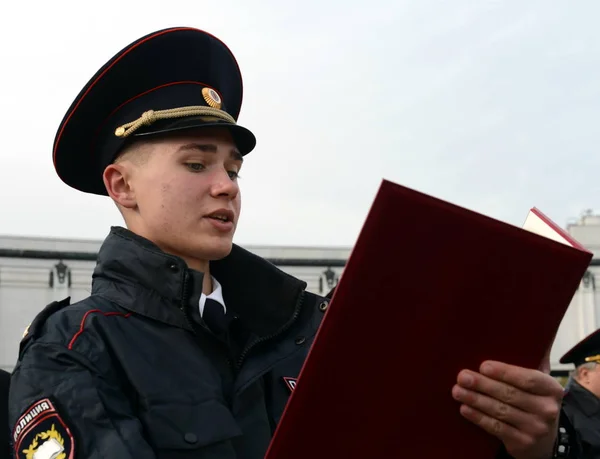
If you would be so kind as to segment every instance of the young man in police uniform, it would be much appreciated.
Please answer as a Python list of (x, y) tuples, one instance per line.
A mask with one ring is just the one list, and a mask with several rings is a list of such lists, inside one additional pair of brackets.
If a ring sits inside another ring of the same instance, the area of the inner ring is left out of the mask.
[(581, 441), (582, 457), (593, 459), (600, 459), (600, 329), (586, 337), (561, 357), (560, 362), (574, 365), (575, 369), (567, 386), (563, 401), (564, 410), (571, 423), (578, 433)]
[[(242, 102), (242, 79), (235, 58), (220, 40), (196, 29), (174, 28), (144, 36), (121, 51), (99, 70), (77, 96), (58, 129), (53, 151), (55, 170), (66, 184), (84, 192), (111, 196), (123, 215), (127, 228), (113, 228), (100, 249), (90, 297), (72, 306), (61, 302), (48, 306), (32, 323), (22, 343), (18, 363), (14, 371), (10, 400), (11, 437), (17, 457), (104, 458), (181, 458), (262, 459), (327, 306), (327, 300), (305, 291), (306, 284), (231, 243), (240, 213), (239, 173), (245, 156), (256, 146), (253, 133), (236, 124)], [(550, 459), (566, 439), (558, 434), (561, 387), (544, 372), (492, 362), (475, 371), (462, 371), (454, 388), (447, 388), (464, 417), (501, 439), (508, 453), (518, 459)]]

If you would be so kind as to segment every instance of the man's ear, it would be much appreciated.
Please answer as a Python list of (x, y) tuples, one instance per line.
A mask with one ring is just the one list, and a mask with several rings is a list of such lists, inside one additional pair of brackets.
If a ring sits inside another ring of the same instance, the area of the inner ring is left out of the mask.
[(581, 366), (577, 371), (577, 375), (579, 379), (583, 382), (585, 382), (590, 370), (584, 366)]
[(107, 191), (110, 197), (119, 205), (125, 208), (135, 208), (137, 204), (135, 193), (131, 185), (132, 171), (132, 165), (126, 162), (117, 163), (111, 164), (105, 168), (103, 175), (103, 180)]

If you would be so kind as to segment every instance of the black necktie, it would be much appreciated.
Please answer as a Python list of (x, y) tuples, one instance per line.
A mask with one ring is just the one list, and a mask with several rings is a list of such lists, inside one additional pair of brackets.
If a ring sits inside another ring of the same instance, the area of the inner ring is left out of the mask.
[(228, 328), (229, 322), (228, 316), (225, 313), (223, 305), (213, 299), (207, 298), (204, 307), (202, 317), (208, 327), (217, 335), (222, 335), (226, 333)]

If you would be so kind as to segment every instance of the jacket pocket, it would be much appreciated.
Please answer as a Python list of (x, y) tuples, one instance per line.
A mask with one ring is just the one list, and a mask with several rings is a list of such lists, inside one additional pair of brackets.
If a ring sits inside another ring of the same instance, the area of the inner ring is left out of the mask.
[(229, 409), (217, 400), (210, 400), (201, 403), (169, 402), (152, 403), (144, 415), (144, 423), (147, 430), (148, 440), (156, 450), (197, 450), (203, 448), (210, 450), (220, 450), (222, 457), (230, 457), (228, 453), (233, 454), (233, 447), (230, 441), (242, 435), (241, 431)]

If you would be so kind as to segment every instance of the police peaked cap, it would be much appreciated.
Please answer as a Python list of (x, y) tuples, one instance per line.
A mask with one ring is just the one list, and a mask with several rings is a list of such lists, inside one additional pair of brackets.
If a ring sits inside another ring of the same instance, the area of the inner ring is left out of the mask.
[(241, 73), (235, 57), (224, 43), (210, 34), (194, 28), (180, 27), (161, 30), (138, 39), (113, 56), (87, 83), (70, 106), (58, 129), (53, 146), (53, 160), (56, 172), (65, 183), (76, 189), (94, 194), (107, 195), (102, 176), (105, 168), (114, 161), (126, 142), (150, 136), (187, 129), (220, 126), (229, 130), (241, 154), (245, 155), (254, 149), (257, 140), (251, 132), (237, 124), (243, 97), (243, 86)]
[(561, 358), (559, 362), (562, 363), (571, 363), (577, 366), (585, 363), (592, 362), (600, 363), (600, 330), (597, 330), (586, 337), (574, 346), (566, 353)]

